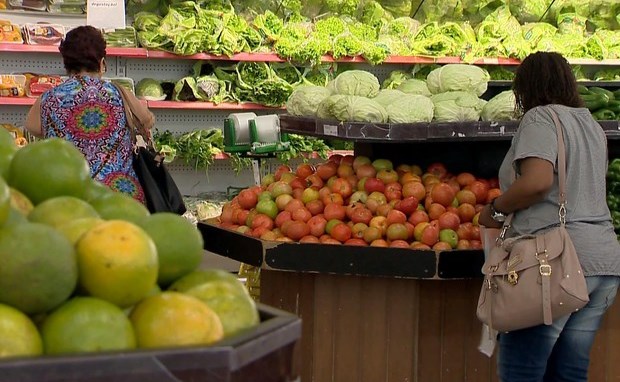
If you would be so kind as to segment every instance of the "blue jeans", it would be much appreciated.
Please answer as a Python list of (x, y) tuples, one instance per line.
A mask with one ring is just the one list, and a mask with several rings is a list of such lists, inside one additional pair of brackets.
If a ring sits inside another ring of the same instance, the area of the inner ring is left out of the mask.
[(570, 315), (555, 320), (552, 325), (541, 325), (507, 333), (500, 333), (499, 338), (498, 373), (501, 382), (587, 382), (590, 350), (604, 313), (614, 301), (620, 281), (620, 277), (610, 276), (598, 276), (594, 277), (586, 277), (590, 300), (584, 308)]

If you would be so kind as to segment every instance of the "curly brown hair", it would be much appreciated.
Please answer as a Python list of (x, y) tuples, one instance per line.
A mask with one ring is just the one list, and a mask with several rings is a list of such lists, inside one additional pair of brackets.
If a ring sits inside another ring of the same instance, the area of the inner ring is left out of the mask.
[(569, 64), (563, 56), (554, 52), (537, 52), (526, 57), (517, 69), (515, 78), (513, 82), (513, 89), (516, 98), (517, 108), (520, 112), (524, 113), (535, 107), (551, 104), (558, 104), (571, 107), (583, 107), (583, 102), (580, 97), (577, 88), (577, 82)]
[(83, 71), (90, 72), (99, 72), (101, 60), (106, 56), (106, 43), (101, 31), (91, 26), (79, 26), (68, 32), (60, 45), (59, 49), (62, 56), (65, 68), (70, 73), (78, 73)]

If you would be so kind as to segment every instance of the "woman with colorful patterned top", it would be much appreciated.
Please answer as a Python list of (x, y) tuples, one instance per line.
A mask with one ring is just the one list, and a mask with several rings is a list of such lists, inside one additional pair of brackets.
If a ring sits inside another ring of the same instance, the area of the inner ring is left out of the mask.
[[(144, 203), (144, 194), (133, 168), (132, 151), (133, 147), (131, 133), (127, 126), (122, 97), (117, 86), (100, 78), (106, 69), (105, 60), (106, 43), (100, 31), (90, 26), (82, 26), (69, 31), (59, 48), (62, 55), (64, 65), (70, 77), (60, 85), (44, 93), (35, 103), (27, 116), (26, 129), (35, 136), (44, 138), (59, 137), (72, 142), (85, 156), (90, 166), (92, 177), (116, 191), (128, 194)], [(148, 129), (152, 128), (155, 116), (132, 95), (132, 110)]]

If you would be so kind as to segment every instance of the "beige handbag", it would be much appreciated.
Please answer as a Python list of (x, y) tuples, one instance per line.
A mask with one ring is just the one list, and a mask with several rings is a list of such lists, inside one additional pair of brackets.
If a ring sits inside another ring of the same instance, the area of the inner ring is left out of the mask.
[(587, 286), (577, 254), (565, 227), (566, 207), (566, 164), (565, 147), (562, 129), (556, 113), (549, 107), (557, 130), (558, 142), (559, 201), (559, 226), (536, 235), (526, 235), (506, 239), (505, 235), (510, 226), (513, 214), (507, 218), (495, 245), (487, 255), (483, 268), (484, 280), (478, 302), (477, 317), (492, 329), (500, 331), (513, 331), (542, 324), (551, 325), (554, 320), (578, 310), (586, 305), (589, 300)]

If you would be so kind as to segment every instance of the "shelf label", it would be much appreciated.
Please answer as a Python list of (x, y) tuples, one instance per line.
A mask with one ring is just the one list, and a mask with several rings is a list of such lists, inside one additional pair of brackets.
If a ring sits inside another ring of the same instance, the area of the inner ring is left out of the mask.
[(125, 11), (125, 4), (124, 0), (87, 0), (87, 25), (89, 25), (100, 28), (126, 28)]
[(330, 125), (323, 125), (323, 131), (324, 135), (337, 136), (338, 136), (338, 126)]

